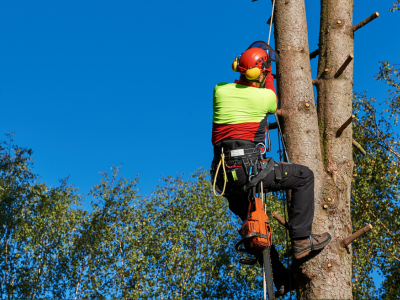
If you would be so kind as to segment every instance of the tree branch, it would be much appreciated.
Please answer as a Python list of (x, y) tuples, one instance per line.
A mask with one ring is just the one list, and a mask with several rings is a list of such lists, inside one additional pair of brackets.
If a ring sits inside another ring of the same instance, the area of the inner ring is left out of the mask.
[(274, 218), (282, 225), (287, 229), (289, 229), (288, 226), (288, 225), (283, 217), (278, 214), (277, 212), (273, 212), (272, 215), (273, 219)]
[(319, 48), (315, 50), (309, 54), (310, 58), (310, 60), (314, 58), (318, 55), (319, 55), (320, 49)]
[[(395, 235), (381, 222), (379, 217), (378, 219), (377, 217), (368, 207), (367, 209), (372, 216), (381, 224), (392, 237), (400, 246), (400, 241), (398, 240), (397, 239)], [(365, 205), (363, 201), (356, 195), (355, 196), (355, 192), (353, 189), (353, 196), (364, 205)]]
[(364, 155), (366, 155), (366, 151), (364, 150), (360, 144), (353, 139), (352, 142), (353, 146), (354, 146), (360, 150), (363, 154)]
[(342, 240), (341, 244), (343, 248), (347, 247), (349, 244), (357, 238), (364, 234), (372, 229), (372, 225), (370, 224), (368, 224), (361, 229), (349, 236)]
[(355, 55), (350, 54), (342, 65), (338, 70), (334, 76), (336, 78), (338, 78), (341, 74), (342, 76), (342, 74), (351, 61), (353, 60), (354, 56)]
[(393, 254), (390, 250), (386, 250), (393, 256), (394, 259), (400, 262), (400, 259), (395, 256), (395, 254)]
[(367, 24), (376, 18), (379, 17), (379, 13), (377, 12), (374, 13), (370, 16), (364, 20), (353, 26), (353, 32), (354, 32)]
[(76, 300), (78, 296), (79, 288), (80, 285), (83, 272), (84, 266), (81, 266), (81, 271), (79, 275), (79, 279), (75, 289), (75, 296), (74, 300)]
[(366, 130), (370, 132), (370, 134), (374, 135), (374, 136), (382, 142), (381, 146), (385, 147), (391, 152), (395, 155), (400, 158), (400, 154), (391, 147), (388, 145), (387, 145), (385, 141), (380, 138), (380, 137), (368, 128), (362, 124), (359, 120), (356, 120), (359, 124), (360, 125)]
[(340, 137), (342, 133), (347, 127), (355, 118), (355, 115), (352, 115), (341, 127), (337, 130), (336, 137)]

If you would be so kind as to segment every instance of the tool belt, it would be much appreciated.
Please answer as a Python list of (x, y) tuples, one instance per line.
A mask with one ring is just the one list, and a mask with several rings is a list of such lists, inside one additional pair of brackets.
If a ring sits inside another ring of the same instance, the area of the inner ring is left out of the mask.
[[(216, 167), (223, 152), (225, 159), (225, 167), (232, 170), (232, 167), (236, 177), (236, 171), (239, 167), (243, 167), (241, 171), (247, 178), (245, 186), (234, 186), (234, 184), (226, 191), (226, 195), (246, 192), (249, 188), (253, 188), (271, 172), (274, 168), (274, 160), (271, 158), (263, 158), (260, 149), (261, 147), (250, 141), (244, 140), (225, 140), (214, 145), (214, 157), (211, 168), (211, 178), (213, 183), (215, 176), (223, 176), (223, 180), (228, 181), (225, 174), (216, 174)], [(218, 193), (222, 193), (219, 184), (215, 185), (215, 189)], [(238, 176), (243, 176), (243, 174), (239, 174)]]

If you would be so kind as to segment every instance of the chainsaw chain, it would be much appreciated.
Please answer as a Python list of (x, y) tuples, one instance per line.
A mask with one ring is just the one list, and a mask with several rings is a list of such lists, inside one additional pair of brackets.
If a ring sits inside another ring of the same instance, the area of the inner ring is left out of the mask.
[[(273, 271), (270, 252), (271, 247), (269, 246), (267, 247), (268, 251), (269, 263), (271, 270), (270, 278), (272, 287), (272, 292), (273, 298), (271, 299), (268, 295), (268, 300), (272, 300), (276, 299), (275, 298), (275, 294), (273, 286)], [(263, 257), (263, 271), (265, 274), (265, 284), (267, 288), (267, 295), (269, 294), (268, 292), (267, 277), (267, 273), (265, 271), (265, 267), (264, 254)], [(265, 251), (264, 249), (263, 253)]]

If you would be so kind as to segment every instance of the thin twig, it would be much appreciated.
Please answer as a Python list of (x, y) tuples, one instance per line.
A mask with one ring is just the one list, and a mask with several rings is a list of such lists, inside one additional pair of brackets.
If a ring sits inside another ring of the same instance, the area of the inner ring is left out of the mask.
[(379, 139), (383, 144), (384, 145), (380, 144), (383, 146), (387, 148), (387, 149), (398, 157), (400, 158), (400, 154), (397, 152), (392, 148), (385, 143), (385, 141), (384, 141), (377, 135), (365, 126), (358, 120), (356, 118), (356, 122), (358, 122), (364, 129), (368, 131), (373, 135)]
[[(397, 244), (398, 242), (400, 246), (400, 241), (398, 241), (396, 237), (382, 222), (368, 207), (367, 209), (378, 222), (380, 222), (380, 223), (392, 237), (396, 242), (397, 240)], [(356, 197), (355, 192), (353, 189), (353, 196), (358, 200), (365, 206), (364, 202), (357, 196)]]

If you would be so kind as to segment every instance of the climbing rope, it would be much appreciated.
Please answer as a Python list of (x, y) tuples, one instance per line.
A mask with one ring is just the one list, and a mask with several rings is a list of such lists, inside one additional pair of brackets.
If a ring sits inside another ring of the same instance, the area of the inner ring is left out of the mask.
[[(227, 178), (225, 167), (225, 163), (224, 159), (225, 157), (222, 148), (221, 158), (218, 165), (216, 172), (214, 176), (213, 188), (213, 192), (216, 197), (220, 197), (224, 195), (225, 190), (226, 186)], [(215, 189), (216, 185), (217, 176), (221, 165), (222, 163), (223, 172), (224, 184), (222, 192), (220, 195), (217, 194)]]
[[(273, 17), (274, 11), (275, 0), (273, 2), (271, 17), (271, 19), (269, 33), (268, 41), (268, 45), (270, 44), (271, 30), (273, 21)], [(269, 53), (269, 50), (268, 51)]]
[[(289, 162), (289, 158), (288, 158), (284, 141), (279, 124), (279, 119), (278, 121), (277, 115), (275, 115), (278, 126), (278, 141), (279, 151), (280, 161), (284, 160), (284, 155), (285, 153), (287, 162)], [(284, 217), (286, 221), (288, 219), (286, 206), (288, 205), (288, 193), (287, 190), (284, 196), (284, 192), (279, 192), (279, 194), (278, 199), (279, 197), (282, 202), (284, 213)], [(287, 255), (287, 261), (286, 261), (289, 272), (289, 284), (290, 296), (290, 300), (292, 299), (291, 278), (291, 270), (290, 257), (291, 256)], [(286, 253), (288, 253), (289, 245), (288, 229), (286, 227), (285, 231)], [(281, 143), (282, 145), (282, 151), (281, 148)]]
[[(278, 139), (279, 151), (280, 161), (284, 160), (283, 155), (286, 157), (286, 162), (290, 163), (290, 162), (286, 149), (286, 145), (282, 133), (277, 113), (275, 111), (274, 115), (278, 126)], [(290, 300), (292, 299), (291, 278), (291, 269), (290, 258), (288, 255), (287, 260), (287, 265), (289, 272), (289, 282)], [(268, 45), (270, 44), (270, 40), (273, 21), (274, 12), (275, 0), (273, 2), (271, 17), (269, 32), (268, 41)], [(284, 207), (284, 217), (287, 218), (286, 214), (286, 208), (288, 196), (286, 192), (286, 198), (282, 195), (278, 197), (284, 199), (279, 199), (281, 200)], [(288, 253), (289, 246), (288, 237), (288, 229), (285, 230), (286, 246), (286, 253)], [(266, 299), (266, 288), (264, 284), (264, 299)], [(281, 149), (281, 142), (282, 144), (282, 152)], [(266, 204), (265, 206), (265, 213), (266, 211)], [(279, 193), (279, 194), (283, 194), (283, 192)], [(269, 50), (267, 52), (269, 55)], [(263, 281), (264, 281), (265, 284), (265, 278)]]
[[(274, 115), (278, 126), (278, 142), (279, 144), (282, 143), (282, 152), (283, 150), (285, 155), (286, 161), (286, 162), (290, 163), (288, 155), (286, 149), (286, 145), (282, 133), (281, 129), (280, 124), (277, 113), (275, 111)], [(280, 155), (280, 159), (282, 160), (282, 158)], [(279, 149), (281, 152), (280, 148)], [(280, 135), (280, 139), (279, 137)], [(281, 156), (281, 153), (280, 154)]]

